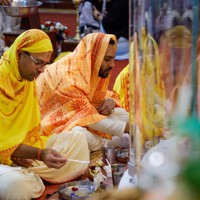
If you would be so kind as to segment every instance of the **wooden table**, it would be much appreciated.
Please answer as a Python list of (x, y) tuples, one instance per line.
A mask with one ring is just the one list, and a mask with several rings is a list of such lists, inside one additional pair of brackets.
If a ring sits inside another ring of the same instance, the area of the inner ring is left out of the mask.
[(66, 40), (64, 40), (61, 44), (61, 50), (62, 52), (69, 51), (73, 51), (76, 47), (78, 45), (79, 41), (72, 39), (74, 38), (70, 38)]

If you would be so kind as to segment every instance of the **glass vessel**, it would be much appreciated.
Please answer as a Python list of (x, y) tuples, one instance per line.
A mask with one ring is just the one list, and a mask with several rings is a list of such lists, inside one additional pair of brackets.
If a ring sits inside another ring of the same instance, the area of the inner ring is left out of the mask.
[[(198, 101), (199, 97), (200, 75), (199, 67), (200, 61), (200, 4), (200, 0), (129, 0), (129, 37), (130, 47), (129, 70), (129, 93), (130, 115), (130, 129), (131, 139), (130, 152), (129, 175), (133, 177), (138, 174), (141, 168), (141, 161), (144, 154), (161, 140), (168, 137), (167, 133), (174, 134), (171, 130), (171, 123), (172, 116), (176, 116), (175, 121), (183, 117), (192, 116), (198, 118), (199, 109)], [(180, 94), (181, 88), (184, 83), (188, 83), (189, 88), (181, 97), (177, 98)], [(188, 101), (183, 102), (183, 98)]]

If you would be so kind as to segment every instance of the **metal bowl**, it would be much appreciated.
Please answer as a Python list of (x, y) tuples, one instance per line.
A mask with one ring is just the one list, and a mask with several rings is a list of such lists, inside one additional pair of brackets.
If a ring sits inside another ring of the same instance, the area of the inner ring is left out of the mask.
[(116, 160), (120, 162), (127, 163), (129, 160), (129, 149), (119, 149), (116, 151), (115, 158)]
[(4, 11), (8, 16), (17, 17), (27, 17), (36, 13), (37, 11), (38, 13), (38, 8), (41, 4), (42, 6), (42, 2), (38, 1), (31, 2), (27, 2), (23, 1), (25, 2), (18, 2), (20, 3), (13, 2), (10, 6), (2, 5), (2, 7)]
[(94, 182), (89, 181), (85, 180), (87, 181), (75, 181), (67, 183), (64, 184), (59, 187), (58, 192), (59, 196), (59, 200), (85, 200), (87, 199), (93, 195), (97, 188), (94, 183)]

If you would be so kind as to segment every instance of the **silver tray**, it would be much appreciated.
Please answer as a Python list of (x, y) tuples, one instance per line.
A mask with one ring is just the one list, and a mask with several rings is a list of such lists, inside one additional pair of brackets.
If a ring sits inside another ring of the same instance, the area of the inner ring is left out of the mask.
[(38, 1), (34, 1), (32, 2), (18, 2), (20, 3), (13, 2), (10, 6), (2, 5), (2, 7), (4, 11), (8, 16), (17, 17), (27, 17), (36, 13), (37, 11), (38, 13), (38, 8), (41, 4), (42, 6), (42, 2)]
[(58, 190), (58, 192), (59, 200), (84, 200), (88, 198), (93, 196), (97, 188), (94, 183), (95, 182), (87, 181), (74, 181), (72, 182), (66, 183), (60, 186)]

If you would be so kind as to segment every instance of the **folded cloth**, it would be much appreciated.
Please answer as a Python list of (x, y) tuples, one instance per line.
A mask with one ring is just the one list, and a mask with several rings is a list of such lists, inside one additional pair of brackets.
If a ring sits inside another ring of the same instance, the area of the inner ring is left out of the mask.
[(11, 167), (7, 165), (0, 164), (0, 175), (7, 172), (12, 171), (20, 170), (23, 168), (19, 167)]

